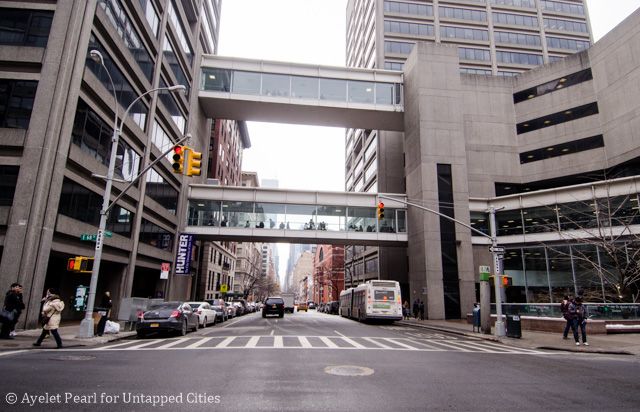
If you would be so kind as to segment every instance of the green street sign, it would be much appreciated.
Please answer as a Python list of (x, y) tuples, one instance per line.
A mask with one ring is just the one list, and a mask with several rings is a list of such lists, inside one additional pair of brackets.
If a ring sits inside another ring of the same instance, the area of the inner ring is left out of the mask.
[(95, 234), (81, 234), (80, 239), (83, 241), (96, 241), (97, 235)]
[(111, 231), (105, 230), (104, 232), (104, 236), (107, 237), (111, 238), (113, 233)]

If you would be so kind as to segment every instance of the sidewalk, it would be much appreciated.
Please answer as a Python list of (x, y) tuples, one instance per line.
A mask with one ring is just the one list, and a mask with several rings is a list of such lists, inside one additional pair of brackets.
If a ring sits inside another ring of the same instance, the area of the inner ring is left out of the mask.
[[(77, 338), (79, 327), (79, 322), (76, 324), (66, 325), (59, 328), (58, 331), (61, 337), (64, 348), (71, 348), (100, 345), (113, 341), (128, 338), (136, 335), (136, 331), (125, 331), (121, 330), (118, 334), (105, 334), (101, 337), (95, 336), (93, 338), (83, 339)], [(28, 330), (17, 330), (17, 336), (9, 340), (0, 339), (0, 352), (8, 350), (15, 350), (32, 349), (36, 350), (47, 349), (52, 349), (56, 347), (56, 343), (52, 336), (45, 338), (41, 347), (35, 347), (32, 345), (40, 334), (42, 329), (32, 329)]]
[(484, 335), (473, 331), (473, 327), (464, 320), (417, 320), (411, 319), (396, 322), (396, 325), (411, 325), (433, 330), (446, 332), (493, 341), (500, 342), (506, 345), (530, 349), (538, 349), (587, 353), (626, 355), (640, 355), (640, 333), (597, 335), (589, 336), (587, 331), (587, 338), (590, 346), (576, 346), (570, 331), (569, 340), (563, 340), (561, 334), (523, 330), (521, 339), (504, 337), (498, 338), (493, 335)]

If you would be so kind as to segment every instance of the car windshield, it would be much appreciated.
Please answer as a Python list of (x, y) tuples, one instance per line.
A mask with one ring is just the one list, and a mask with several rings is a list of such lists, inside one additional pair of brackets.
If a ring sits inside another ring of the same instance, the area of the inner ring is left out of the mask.
[(279, 298), (270, 298), (266, 300), (265, 304), (269, 305), (280, 304), (284, 304), (284, 303), (283, 299)]
[(155, 304), (146, 309), (149, 311), (154, 310), (161, 310), (176, 309), (179, 305), (178, 303), (174, 302), (169, 302), (165, 303)]
[(201, 306), (201, 303), (190, 303), (188, 302), (186, 303), (190, 305), (192, 309), (196, 310), (197, 309)]

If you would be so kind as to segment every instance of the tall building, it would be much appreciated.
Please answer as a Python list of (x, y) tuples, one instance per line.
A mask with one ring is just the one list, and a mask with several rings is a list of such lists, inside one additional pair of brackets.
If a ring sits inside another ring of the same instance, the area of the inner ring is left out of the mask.
[(339, 300), (340, 293), (344, 288), (344, 246), (330, 245), (317, 245), (316, 251), (314, 257), (314, 265), (313, 282), (314, 296), (313, 300), (318, 303), (325, 303)]
[[(75, 296), (77, 287), (89, 284), (88, 276), (66, 271), (67, 259), (76, 256), (93, 256), (95, 244), (88, 239), (97, 232), (105, 184), (110, 154), (115, 114), (120, 121), (126, 109), (138, 97), (153, 89), (181, 84), (187, 87), (186, 93), (167, 92), (149, 93), (131, 107), (124, 119), (118, 144), (115, 177), (112, 200), (122, 192), (129, 181), (188, 132), (192, 136), (188, 144), (198, 151), (204, 151), (208, 145), (210, 122), (198, 108), (197, 94), (200, 72), (198, 64), (202, 53), (216, 53), (221, 1), (95, 0), (73, 0), (61, 1), (35, 0), (27, 2), (3, 2), (0, 6), (3, 28), (0, 32), (0, 151), (0, 179), (2, 186), (0, 198), (0, 289), (6, 290), (9, 284), (17, 281), (24, 285), (27, 308), (21, 320), (31, 327), (37, 323), (41, 295), (47, 287), (56, 287), (65, 299)], [(205, 177), (189, 178), (173, 173), (168, 157), (151, 168), (117, 203), (109, 213), (107, 229), (113, 234), (105, 239), (97, 289), (98, 296), (109, 289), (115, 302), (126, 296), (176, 297), (189, 295), (191, 276), (171, 276), (167, 281), (160, 278), (161, 265), (168, 262), (173, 268), (177, 245), (176, 238), (184, 211), (184, 189), (188, 182), (199, 182)], [(64, 319), (80, 319), (83, 311), (69, 305), (63, 314)]]
[[(528, 0), (441, 0), (425, 1), (349, 0), (346, 11), (346, 66), (396, 70), (403, 70), (406, 60), (417, 41), (457, 46), (460, 73), (511, 77), (544, 63), (552, 62), (587, 48), (593, 43), (586, 5), (583, 0), (560, 1)], [(374, 130), (350, 130), (346, 132), (345, 151), (345, 190), (359, 192), (406, 193), (406, 147), (403, 133)], [(373, 278), (394, 279), (401, 282), (403, 295), (409, 296), (407, 249), (352, 246), (345, 250), (345, 280), (348, 287)]]

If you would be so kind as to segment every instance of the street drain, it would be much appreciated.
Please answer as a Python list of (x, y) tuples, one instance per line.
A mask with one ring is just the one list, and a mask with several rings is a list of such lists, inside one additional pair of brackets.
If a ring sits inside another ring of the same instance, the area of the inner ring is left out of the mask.
[(64, 361), (85, 361), (95, 359), (95, 357), (93, 356), (72, 355), (71, 355), (68, 355), (64, 356), (58, 356), (51, 358), (51, 360)]
[(337, 366), (330, 366), (326, 367), (324, 371), (329, 374), (341, 376), (368, 376), (373, 374), (374, 370), (370, 368), (358, 366), (348, 365), (341, 365)]

